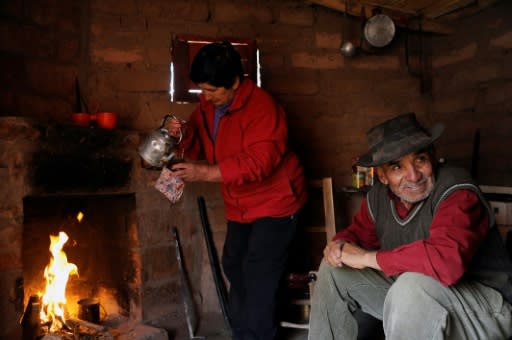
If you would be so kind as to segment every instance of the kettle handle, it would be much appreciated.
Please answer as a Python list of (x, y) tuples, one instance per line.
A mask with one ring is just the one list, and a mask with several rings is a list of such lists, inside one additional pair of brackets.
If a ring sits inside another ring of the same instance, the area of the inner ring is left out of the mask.
[[(160, 126), (160, 130), (166, 131), (165, 132), (166, 134), (170, 134), (168, 133), (168, 129), (164, 127), (169, 119), (173, 119), (181, 121), (181, 120), (174, 115), (172, 114), (168, 114), (166, 115), (165, 115)], [(176, 143), (176, 144), (180, 144), (183, 138), (183, 133), (181, 127), (179, 130), (179, 135), (178, 140)]]

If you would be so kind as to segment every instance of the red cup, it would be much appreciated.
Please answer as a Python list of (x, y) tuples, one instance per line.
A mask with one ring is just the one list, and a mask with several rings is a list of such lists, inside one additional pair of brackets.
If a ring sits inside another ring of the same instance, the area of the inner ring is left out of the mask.
[(74, 124), (82, 126), (88, 126), (90, 125), (91, 117), (92, 116), (87, 113), (84, 113), (81, 112), (77, 113), (73, 113), (71, 119)]
[(100, 112), (94, 115), (93, 114), (93, 119), (95, 119), (97, 123), (97, 124), (100, 128), (111, 129), (115, 128), (117, 123), (117, 117), (116, 113), (110, 112)]

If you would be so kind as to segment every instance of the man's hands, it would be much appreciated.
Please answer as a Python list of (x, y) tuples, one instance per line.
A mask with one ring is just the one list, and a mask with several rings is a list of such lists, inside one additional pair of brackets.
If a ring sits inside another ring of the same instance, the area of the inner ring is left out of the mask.
[(379, 270), (381, 269), (377, 262), (376, 257), (376, 251), (368, 251), (356, 245), (341, 240), (329, 241), (324, 250), (324, 258), (326, 262), (335, 267), (341, 267), (344, 265), (357, 269), (361, 269), (369, 267)]
[(329, 241), (325, 248), (323, 252), (325, 261), (331, 265), (337, 267), (341, 267), (343, 264), (341, 260), (342, 249), (345, 245), (345, 241), (341, 240), (338, 240), (334, 241)]

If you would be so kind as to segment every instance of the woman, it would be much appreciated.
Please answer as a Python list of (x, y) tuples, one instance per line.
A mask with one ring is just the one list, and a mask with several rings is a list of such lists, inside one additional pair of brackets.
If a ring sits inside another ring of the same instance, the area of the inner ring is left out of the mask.
[[(196, 54), (191, 67), (190, 78), (201, 90), (200, 101), (188, 121), (183, 142), (186, 159), (206, 159), (207, 163), (187, 162), (177, 163), (172, 166), (173, 173), (186, 181), (220, 182), (228, 225), (222, 260), (223, 269), (230, 283), (229, 308), (233, 330), (233, 339), (274, 339), (277, 327), (275, 315), (277, 289), (286, 264), (289, 247), (297, 227), (297, 214), (307, 198), (303, 168), (297, 156), (288, 147), (288, 129), (284, 111), (269, 95), (252, 81), (244, 77), (242, 62), (239, 54), (229, 42), (207, 44)], [(167, 125), (172, 134), (177, 135), (181, 122), (172, 119)]]

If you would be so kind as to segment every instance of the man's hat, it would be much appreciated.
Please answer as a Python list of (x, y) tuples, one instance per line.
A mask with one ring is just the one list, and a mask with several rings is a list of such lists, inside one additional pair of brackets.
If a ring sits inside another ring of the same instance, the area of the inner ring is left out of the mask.
[(444, 125), (439, 123), (434, 126), (430, 132), (419, 124), (414, 113), (411, 112), (397, 116), (382, 123), (374, 127), (367, 132), (367, 137), (370, 148), (367, 153), (359, 157), (357, 164), (368, 167), (381, 165), (391, 161), (396, 160), (405, 155), (422, 149), (428, 146), (440, 137), (444, 129)]

